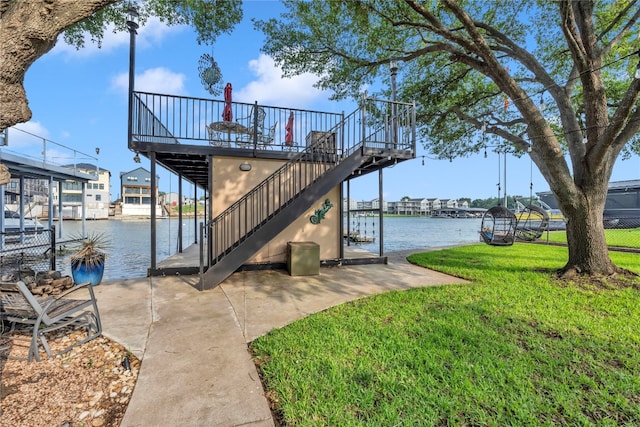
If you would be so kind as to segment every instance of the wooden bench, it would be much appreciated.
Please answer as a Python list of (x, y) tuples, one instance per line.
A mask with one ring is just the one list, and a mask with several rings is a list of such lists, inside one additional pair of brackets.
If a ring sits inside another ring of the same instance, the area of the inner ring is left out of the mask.
[[(67, 352), (75, 347), (101, 335), (102, 329), (97, 303), (92, 287), (88, 282), (74, 287), (65, 291), (59, 295), (47, 297), (40, 297), (33, 295), (26, 284), (21, 281), (14, 283), (0, 283), (0, 320), (11, 325), (10, 332), (14, 332), (17, 325), (26, 326), (30, 331), (31, 337), (27, 360), (33, 360), (40, 361), (40, 343), (49, 357), (53, 357)], [(78, 329), (86, 329), (86, 337), (70, 344), (54, 354), (51, 349), (47, 340), (47, 333), (64, 329), (70, 331), (74, 331)]]

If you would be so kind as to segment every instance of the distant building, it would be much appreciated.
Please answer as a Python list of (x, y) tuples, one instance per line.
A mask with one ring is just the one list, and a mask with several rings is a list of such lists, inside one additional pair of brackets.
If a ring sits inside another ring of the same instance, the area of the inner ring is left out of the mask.
[[(359, 201), (351, 200), (347, 201), (345, 198), (343, 201), (343, 206), (346, 212), (347, 208), (347, 204), (350, 211), (379, 211), (379, 200), (377, 197), (376, 199)], [(383, 211), (387, 213), (387, 202), (383, 200)]]
[[(469, 208), (469, 203), (466, 201), (461, 201), (454, 199), (424, 198), (412, 198), (405, 196), (399, 201), (383, 201), (383, 212), (386, 214), (391, 214), (415, 216), (424, 216), (437, 215), (441, 213), (442, 209), (448, 209)], [(352, 211), (377, 211), (379, 208), (379, 198), (368, 201), (358, 201), (343, 199), (343, 208), (347, 211), (347, 207)]]
[(178, 206), (179, 204), (179, 197), (178, 193), (172, 192), (164, 194), (161, 198), (161, 203), (167, 204), (173, 206)]
[[(178, 193), (174, 192), (164, 194), (161, 198), (161, 204), (167, 204), (173, 206), (178, 206), (180, 197)], [(181, 205), (185, 206), (190, 205), (194, 205), (195, 201), (191, 198), (183, 196)]]
[(23, 187), (21, 192), (20, 183), (20, 179), (16, 178), (11, 178), (9, 182), (5, 185), (4, 198), (3, 202), (6, 209), (18, 212), (20, 200), (22, 196), (25, 207), (25, 215), (29, 217), (41, 217), (46, 216), (46, 212), (44, 208), (47, 204), (49, 192), (49, 179), (35, 179), (25, 178), (23, 181)]
[(430, 205), (431, 213), (432, 215), (436, 214), (434, 213), (440, 209), (441, 209), (442, 205), (441, 200), (438, 198), (429, 198), (427, 199)]
[(441, 209), (443, 208), (447, 208), (451, 209), (459, 207), (458, 206), (457, 200), (453, 199), (440, 199), (441, 203)]
[[(120, 173), (122, 201), (122, 216), (142, 216), (149, 217), (151, 214), (151, 173), (144, 168), (140, 167), (131, 171)], [(162, 211), (159, 202), (155, 207), (157, 216), (162, 216)], [(156, 200), (158, 200), (158, 178), (156, 176)]]
[(415, 209), (415, 211), (414, 215), (424, 216), (429, 215), (431, 210), (430, 207), (430, 203), (429, 199), (425, 198), (415, 198), (411, 200)]
[(344, 211), (351, 210), (356, 210), (358, 207), (358, 201), (351, 199), (344, 198), (343, 201), (343, 209)]
[(402, 215), (418, 215), (416, 213), (419, 209), (417, 205), (416, 199), (412, 199), (408, 197), (404, 197), (398, 202), (396, 202), (395, 213)]
[(84, 190), (84, 201), (83, 198), (83, 182), (69, 180), (61, 182), (60, 196), (56, 186), (53, 190), (54, 217), (58, 216), (59, 209), (58, 207), (61, 202), (62, 206), (62, 219), (81, 219), (82, 215), (83, 203), (84, 203), (85, 214), (87, 219), (108, 219), (109, 215), (110, 197), (110, 184), (111, 172), (105, 169), (100, 169), (97, 165), (86, 163), (80, 163), (73, 165), (64, 165), (68, 169), (74, 169), (89, 174), (97, 174), (97, 179), (88, 181)]

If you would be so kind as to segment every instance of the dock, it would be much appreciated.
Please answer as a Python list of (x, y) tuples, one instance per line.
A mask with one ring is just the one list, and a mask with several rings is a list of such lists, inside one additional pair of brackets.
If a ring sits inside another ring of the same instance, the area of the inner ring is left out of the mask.
[(349, 240), (350, 242), (355, 243), (370, 243), (375, 242), (375, 237), (369, 236), (363, 236), (359, 234), (361, 233), (353, 231), (355, 232), (350, 232), (349, 234), (345, 233), (344, 238)]

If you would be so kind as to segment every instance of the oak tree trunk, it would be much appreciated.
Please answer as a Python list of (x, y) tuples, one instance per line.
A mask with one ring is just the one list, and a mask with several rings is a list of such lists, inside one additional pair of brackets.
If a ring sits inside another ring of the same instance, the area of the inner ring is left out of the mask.
[(26, 1), (0, 1), (0, 131), (16, 124), (30, 120), (32, 115), (23, 85), (25, 73), (36, 60), (53, 48), (59, 35), (69, 26), (90, 16), (94, 13), (117, 0), (91, 0), (73, 1), (51, 0), (30, 0)]
[[(69, 26), (90, 16), (94, 13), (117, 0), (92, 0), (72, 1), (52, 0), (4, 1), (0, 2), (0, 131), (19, 123), (27, 122), (31, 119), (32, 113), (28, 105), (27, 97), (23, 84), (26, 71), (35, 61), (53, 48), (59, 35)], [(10, 174), (6, 165), (0, 164), (0, 186), (10, 179)]]
[(11, 178), (11, 175), (9, 169), (5, 166), (7, 165), (0, 164), (0, 185), (5, 185), (9, 183)]
[(566, 231), (568, 247), (568, 262), (562, 270), (565, 275), (582, 274), (593, 276), (608, 276), (623, 271), (610, 260), (604, 229), (603, 215), (607, 192), (607, 184), (602, 189), (600, 184), (599, 186), (589, 186), (581, 191), (580, 196), (572, 200), (572, 205), (561, 204), (566, 220)]

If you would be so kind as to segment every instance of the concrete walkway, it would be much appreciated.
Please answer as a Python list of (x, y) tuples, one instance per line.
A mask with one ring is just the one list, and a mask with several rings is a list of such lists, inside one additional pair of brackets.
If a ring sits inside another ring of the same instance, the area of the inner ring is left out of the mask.
[(194, 288), (198, 283), (198, 276), (157, 277), (106, 282), (95, 288), (105, 334), (131, 350), (142, 362), (137, 384), (122, 423), (122, 427), (171, 425), (190, 426), (273, 426), (274, 422), (256, 369), (247, 350), (247, 343), (275, 328), (279, 328), (305, 316), (348, 301), (386, 291), (464, 282), (460, 279), (411, 265), (404, 260), (404, 254), (389, 257), (389, 264), (332, 267), (322, 268), (318, 276), (289, 276), (286, 271), (239, 272), (234, 274), (214, 290), (201, 292)]

